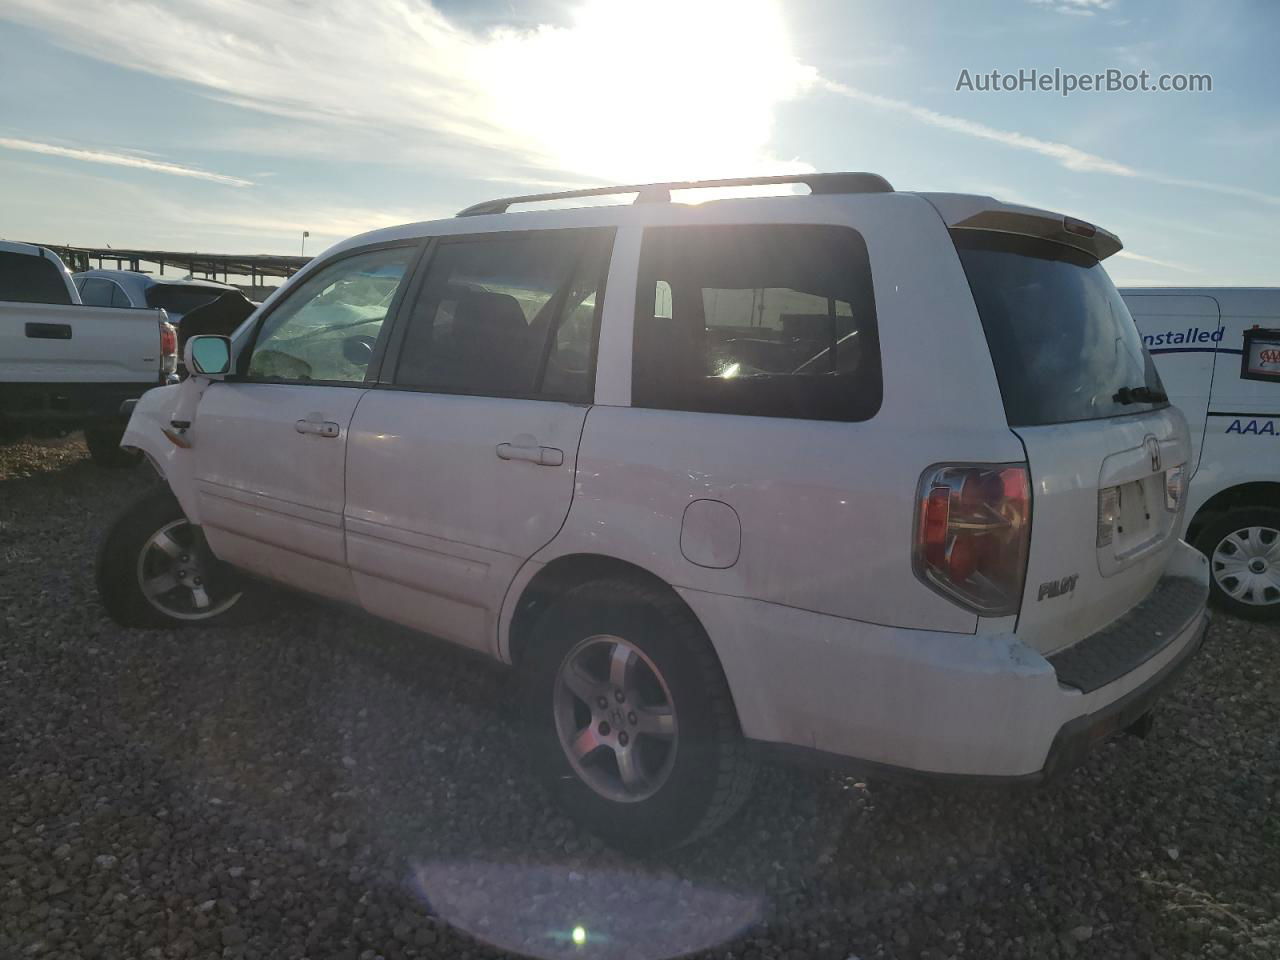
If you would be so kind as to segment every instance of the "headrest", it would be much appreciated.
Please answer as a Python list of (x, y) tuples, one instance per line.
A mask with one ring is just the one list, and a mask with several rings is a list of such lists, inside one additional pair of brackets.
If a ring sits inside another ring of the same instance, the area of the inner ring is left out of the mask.
[(470, 336), (518, 335), (527, 331), (527, 323), (518, 301), (512, 295), (487, 291), (466, 291), (459, 300), (455, 310), (454, 323), (455, 334)]

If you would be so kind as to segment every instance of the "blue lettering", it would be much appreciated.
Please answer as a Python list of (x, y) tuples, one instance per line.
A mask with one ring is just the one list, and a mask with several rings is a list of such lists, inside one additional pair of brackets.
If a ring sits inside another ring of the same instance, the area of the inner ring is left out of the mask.
[(1203, 330), (1199, 330), (1197, 334), (1197, 342), (1206, 342), (1210, 340), (1211, 334), (1207, 331)]
[(1236, 418), (1228, 427), (1226, 431), (1227, 434), (1234, 433), (1243, 433), (1240, 420)]
[(1185, 342), (1185, 334), (1181, 333), (1175, 333), (1170, 335), (1169, 342), (1179, 344)]
[(1246, 434), (1258, 434), (1259, 432), (1258, 425), (1256, 420), (1251, 420), (1242, 432)]
[(1224, 328), (1220, 326), (1212, 335), (1211, 339), (1216, 343), (1220, 342), (1223, 338), (1224, 334)]
[(1268, 435), (1275, 436), (1274, 421), (1268, 420), (1259, 432), (1260, 435)]

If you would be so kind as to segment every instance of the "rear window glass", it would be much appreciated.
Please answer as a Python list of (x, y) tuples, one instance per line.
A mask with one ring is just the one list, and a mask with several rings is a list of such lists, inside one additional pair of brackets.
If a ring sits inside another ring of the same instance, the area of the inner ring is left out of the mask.
[(4, 252), (0, 252), (0, 300), (22, 302), (58, 304), (71, 304), (71, 298), (62, 273), (52, 262), (41, 256)]
[(642, 249), (633, 358), (633, 406), (758, 416), (855, 421), (873, 417), (881, 401), (881, 371), (870, 272), (865, 244), (856, 230), (819, 225), (752, 225), (646, 229)]
[(1131, 391), (1138, 388), (1162, 394), (1161, 382), (1126, 305), (1098, 260), (1065, 245), (1015, 235), (956, 229), (952, 234), (983, 325), (1010, 426), (1028, 426), (1089, 420), (1139, 413), (1167, 405), (1167, 400), (1133, 400)]
[(206, 287), (197, 285), (157, 284), (147, 288), (146, 297), (148, 306), (155, 308), (163, 308), (172, 314), (183, 315), (200, 306), (211, 302), (227, 291), (223, 288)]

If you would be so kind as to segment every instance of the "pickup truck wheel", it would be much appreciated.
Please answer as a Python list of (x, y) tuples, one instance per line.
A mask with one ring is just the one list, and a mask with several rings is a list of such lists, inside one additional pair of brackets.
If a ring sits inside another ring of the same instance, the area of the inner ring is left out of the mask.
[(722, 670), (700, 625), (673, 595), (624, 579), (587, 583), (565, 593), (550, 606), (534, 627), (521, 666), (522, 698), (531, 753), (541, 775), (564, 810), (614, 846), (639, 852), (677, 847), (711, 833), (731, 817), (747, 798), (754, 771)]
[(187, 521), (177, 501), (166, 487), (148, 492), (124, 510), (108, 530), (98, 556), (96, 576), (100, 599), (113, 619), (122, 626), (157, 628), (244, 621), (253, 606), (246, 585), (211, 554), (197, 530)]
[(1260, 506), (1232, 509), (1206, 524), (1197, 537), (1195, 546), (1209, 558), (1211, 599), (1224, 611), (1242, 618), (1261, 621), (1280, 619), (1280, 509)]
[(142, 459), (141, 451), (122, 449), (119, 445), (124, 433), (123, 427), (87, 427), (84, 432), (87, 445), (92, 461), (99, 466), (109, 468), (124, 468), (136, 466)]

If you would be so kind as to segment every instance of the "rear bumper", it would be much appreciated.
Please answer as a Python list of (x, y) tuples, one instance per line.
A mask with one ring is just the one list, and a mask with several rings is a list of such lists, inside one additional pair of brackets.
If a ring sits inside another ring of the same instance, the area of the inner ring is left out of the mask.
[(124, 406), (158, 384), (154, 382), (22, 383), (0, 383), (0, 420), (21, 424), (59, 424), (70, 428), (88, 423), (115, 421), (124, 422), (131, 411)]
[(1105, 645), (1112, 630), (1130, 635), (1150, 627), (1147, 646), (1132, 642), (1123, 669), (1087, 691), (1064, 683), (1049, 660), (1011, 634), (964, 635), (893, 629), (747, 600), (681, 591), (706, 627), (722, 660), (745, 736), (780, 753), (866, 774), (932, 779), (1038, 782), (1060, 774), (1079, 763), (1098, 742), (1130, 725), (1148, 711), (1198, 649), (1207, 626), (1207, 561), (1190, 547), (1179, 542), (1166, 576), (1195, 582), (1172, 624), (1161, 608), (1167, 593), (1158, 591), (1111, 627), (1082, 642)]

